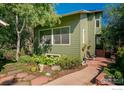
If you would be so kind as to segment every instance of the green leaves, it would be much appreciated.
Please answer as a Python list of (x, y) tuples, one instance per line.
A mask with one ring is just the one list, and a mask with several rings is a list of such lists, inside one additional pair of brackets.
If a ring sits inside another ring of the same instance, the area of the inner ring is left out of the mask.
[(71, 57), (64, 56), (60, 57), (60, 59), (58, 63), (56, 63), (62, 67), (62, 69), (70, 69), (79, 68), (77, 67), (81, 66), (81, 62), (80, 58), (75, 57)]
[(34, 56), (30, 56), (24, 55), (26, 56), (21, 56), (19, 60), (19, 62), (31, 63), (35, 63), (47, 65), (51, 66), (54, 65), (59, 65), (64, 69), (73, 69), (78, 67), (81, 66), (81, 60), (79, 58), (73, 57), (75, 58), (63, 56), (61, 57), (55, 57), (51, 56), (49, 57), (41, 55), (43, 56), (32, 55)]
[(25, 55), (26, 56), (21, 56), (19, 60), (20, 62), (31, 63), (38, 63), (40, 64), (51, 65), (49, 66), (57, 64), (59, 60), (59, 58), (58, 57), (54, 57), (40, 56), (35, 55), (31, 56)]
[(124, 4), (113, 4), (111, 7), (111, 5), (107, 7), (105, 13), (104, 12), (105, 18), (107, 21), (107, 29), (110, 43), (114, 46), (121, 46), (121, 41), (124, 41), (123, 34), (124, 36), (124, 27), (123, 29), (124, 23), (124, 10), (123, 12), (124, 8)]
[(59, 16), (55, 13), (54, 4), (42, 3), (40, 4), (0, 4), (0, 15), (1, 19), (10, 24), (9, 26), (5, 28), (0, 28), (3, 30), (1, 31), (0, 32), (0, 42), (1, 46), (3, 43), (8, 47), (6, 48), (11, 48), (11, 46), (16, 47), (16, 39), (17, 41), (16, 34), (16, 24), (15, 19), (16, 17), (14, 16), (18, 15), (19, 19), (19, 30), (20, 30), (23, 24), (24, 19), (26, 21), (25, 26), (25, 27), (22, 34), (20, 35), (24, 37), (23, 38), (21, 41), (21, 46), (24, 46), (24, 43), (23, 43), (28, 37), (32, 37), (30, 36), (26, 36), (28, 35), (24, 33), (30, 28), (31, 29), (32, 29), (30, 32), (29, 30), (30, 34), (32, 30), (36, 27), (39, 26), (43, 27), (44, 26), (53, 26), (58, 23), (60, 23)]

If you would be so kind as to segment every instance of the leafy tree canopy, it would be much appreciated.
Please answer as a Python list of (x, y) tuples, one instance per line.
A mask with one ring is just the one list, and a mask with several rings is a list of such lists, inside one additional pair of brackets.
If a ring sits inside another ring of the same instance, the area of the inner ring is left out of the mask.
[(13, 45), (16, 46), (17, 37), (16, 34), (16, 16), (17, 14), (19, 21), (19, 22), (18, 26), (20, 30), (22, 26), (24, 21), (25, 21), (25, 27), (23, 31), (26, 30), (26, 27), (29, 27), (33, 29), (38, 25), (45, 26), (53, 26), (57, 23), (59, 23), (59, 16), (55, 14), (54, 4), (47, 4), (41, 3), (43, 4), (0, 4), (0, 19), (1, 19), (10, 24), (10, 26), (8, 27), (0, 28), (1, 32), (0, 30), (0, 43), (1, 43), (0, 45), (5, 44), (7, 45), (5, 46), (9, 46), (8, 47)]
[(105, 38), (109, 39), (110, 43), (114, 46), (119, 45), (117, 46), (123, 45), (124, 37), (124, 4), (113, 4), (111, 5), (110, 5), (106, 7), (104, 17), (105, 15), (107, 26), (106, 28), (107, 32), (106, 33), (107, 37)]

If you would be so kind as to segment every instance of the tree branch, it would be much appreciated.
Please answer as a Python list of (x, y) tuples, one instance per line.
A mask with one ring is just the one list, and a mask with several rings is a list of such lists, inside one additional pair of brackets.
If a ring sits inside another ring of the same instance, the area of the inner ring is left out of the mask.
[(16, 30), (18, 33), (18, 15), (16, 15)]
[(20, 31), (19, 32), (20, 34), (23, 30), (25, 25), (25, 19), (24, 19), (22, 27)]

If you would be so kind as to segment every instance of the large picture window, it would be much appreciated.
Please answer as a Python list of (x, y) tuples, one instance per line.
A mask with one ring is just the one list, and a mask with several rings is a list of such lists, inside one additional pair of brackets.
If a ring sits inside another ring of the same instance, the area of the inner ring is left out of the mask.
[(70, 34), (69, 36), (70, 30), (69, 32), (70, 28), (68, 27), (59, 27), (57, 28), (53, 28), (45, 30), (40, 31), (40, 43), (43, 44), (58, 44), (56, 45), (63, 44), (69, 44), (70, 42), (69, 43), (70, 38)]
[(69, 27), (62, 27), (64, 28), (59, 28), (53, 29), (53, 44), (69, 44)]
[(60, 38), (61, 39), (60, 37), (62, 36), (60, 35), (61, 33), (60, 29), (54, 29), (53, 32), (53, 44), (60, 44), (61, 42)]

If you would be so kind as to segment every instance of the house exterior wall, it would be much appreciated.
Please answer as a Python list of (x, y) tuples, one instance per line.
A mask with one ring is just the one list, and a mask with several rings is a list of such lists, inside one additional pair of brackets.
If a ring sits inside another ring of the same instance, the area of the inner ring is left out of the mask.
[(86, 45), (88, 45), (88, 19), (87, 14), (81, 14), (80, 17), (80, 58), (82, 59), (84, 55), (85, 51), (86, 50), (82, 51), (82, 48)]
[(95, 14), (89, 14), (88, 17), (88, 37), (89, 37), (88, 41), (88, 45), (92, 46), (91, 47), (90, 51), (91, 49), (91, 54), (94, 55), (95, 53)]
[[(99, 28), (96, 28), (95, 25), (95, 21), (96, 19), (100, 19), (100, 23), (101, 21), (101, 14), (97, 14), (93, 13), (94, 14), (77, 14), (69, 16), (62, 17), (61, 20), (61, 24), (58, 25), (54, 28), (58, 27), (69, 26), (70, 28), (70, 44), (68, 45), (57, 45), (53, 44), (51, 48), (51, 51), (47, 52), (53, 54), (58, 54), (70, 56), (79, 57), (82, 59), (84, 55), (85, 51), (82, 51), (83, 46), (86, 45), (88, 46), (89, 44), (91, 47), (91, 54), (94, 55), (95, 53), (95, 35), (97, 34), (96, 31), (101, 29), (101, 24)], [(33, 44), (37, 47), (39, 46), (39, 43), (40, 31), (46, 28), (43, 28), (35, 32), (35, 42), (37, 43)], [(33, 48), (36, 49), (38, 48)]]
[[(95, 41), (96, 37), (96, 33), (97, 34), (101, 32), (101, 24), (102, 20), (101, 13), (95, 14), (96, 13), (92, 14), (88, 14), (88, 45), (92, 46), (91, 47), (91, 51), (92, 55), (95, 55), (96, 43), (95, 44), (96, 39)], [(96, 27), (96, 20), (97, 18), (100, 22), (100, 26), (98, 27)]]
[[(59, 45), (53, 44), (51, 48), (52, 48), (51, 51), (47, 52), (49, 53), (58, 54), (71, 56), (78, 57), (80, 56), (80, 29), (79, 25), (80, 19), (80, 15), (78, 14), (74, 14), (76, 15), (62, 17), (61, 20), (61, 24), (56, 26), (55, 29), (57, 27), (70, 26), (70, 45)], [(40, 33), (39, 32), (41, 31), (37, 31), (36, 36), (41, 37), (39, 35)], [(38, 41), (40, 41), (37, 39), (40, 39), (36, 37), (35, 39)]]
[(79, 37), (80, 34), (79, 31), (80, 33), (79, 24), (80, 19), (79, 14), (76, 15), (64, 17), (61, 19), (61, 24), (56, 27), (69, 26), (70, 26), (70, 37), (71, 41), (70, 39), (70, 45), (52, 45), (52, 49), (50, 53), (60, 54), (63, 55), (74, 56), (79, 57), (80, 53), (79, 52), (80, 47), (79, 49), (80, 45), (79, 47), (80, 42)]

